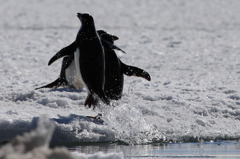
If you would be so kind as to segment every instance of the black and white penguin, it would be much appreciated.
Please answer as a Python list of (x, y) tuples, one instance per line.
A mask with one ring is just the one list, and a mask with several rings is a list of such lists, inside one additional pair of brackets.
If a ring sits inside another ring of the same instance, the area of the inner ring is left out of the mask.
[[(96, 31), (94, 21), (92, 16), (86, 13), (82, 14), (78, 12), (77, 16), (80, 20), (82, 24), (81, 28), (80, 28), (75, 41), (68, 46), (62, 49), (49, 60), (49, 65), (58, 59), (65, 56), (71, 56), (62, 61), (67, 61), (66, 65), (71, 64), (67, 67), (75, 66), (76, 70), (72, 74), (76, 75), (77, 79), (84, 85), (88, 92), (88, 96), (85, 101), (85, 105), (91, 106), (96, 104), (97, 98), (99, 98), (106, 104), (110, 104), (110, 102), (106, 95), (104, 91), (105, 75), (105, 60), (103, 47), (99, 37)], [(74, 63), (68, 61), (74, 58)], [(67, 71), (65, 67), (66, 78), (67, 76)]]
[(77, 15), (80, 20), (82, 24), (82, 25), (77, 35), (76, 42), (78, 46), (74, 53), (74, 59), (77, 72), (78, 75), (82, 80), (84, 84), (88, 91), (88, 96), (86, 100), (85, 101), (85, 105), (91, 106), (91, 105), (95, 104), (97, 97), (98, 96), (104, 103), (109, 105), (110, 103), (109, 99), (106, 96), (105, 91), (104, 93), (105, 75), (105, 57), (103, 48), (99, 37), (96, 31), (94, 21), (92, 16), (88, 14), (84, 14), (78, 13)]
[(127, 65), (122, 62), (117, 56), (112, 46), (114, 44), (114, 40), (118, 40), (118, 37), (117, 37), (106, 32), (102, 30), (99, 30), (98, 33), (101, 38), (102, 41), (104, 41), (108, 42), (108, 45), (104, 45), (105, 55), (105, 67), (106, 65), (105, 74), (105, 81), (104, 90), (106, 94), (109, 99), (118, 100), (121, 98), (123, 89), (124, 79), (124, 74), (130, 76), (135, 76), (142, 77), (149, 81), (151, 80), (151, 78), (149, 74), (145, 71), (139, 68), (132, 66)]

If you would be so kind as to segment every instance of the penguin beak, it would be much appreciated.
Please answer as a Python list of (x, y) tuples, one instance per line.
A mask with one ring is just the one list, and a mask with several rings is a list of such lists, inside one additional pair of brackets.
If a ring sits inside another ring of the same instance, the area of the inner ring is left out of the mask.
[(78, 17), (81, 22), (82, 20), (82, 14), (81, 13), (77, 13), (77, 17)]
[(113, 35), (111, 35), (112, 39), (115, 41), (119, 39), (117, 36)]

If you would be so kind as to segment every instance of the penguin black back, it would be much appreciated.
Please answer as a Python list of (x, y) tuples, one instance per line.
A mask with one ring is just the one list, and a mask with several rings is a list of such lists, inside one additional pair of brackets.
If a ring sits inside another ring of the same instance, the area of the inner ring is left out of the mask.
[[(104, 90), (106, 94), (109, 99), (117, 100), (121, 98), (122, 93), (123, 89), (123, 84), (124, 78), (123, 74), (121, 70), (121, 63), (114, 50), (109, 47), (112, 45), (106, 45), (108, 46), (104, 46), (105, 54), (105, 63), (106, 67), (105, 72), (105, 81)], [(102, 41), (106, 41), (111, 44), (113, 45), (114, 44), (114, 40), (116, 40), (119, 38), (115, 36), (107, 33), (104, 31), (98, 31), (98, 33), (100, 36)]]
[(75, 54), (75, 59), (76, 63), (79, 63), (79, 71), (88, 91), (88, 96), (86, 100), (85, 101), (85, 105), (91, 106), (91, 105), (95, 103), (95, 95), (97, 95), (104, 103), (109, 104), (110, 104), (110, 102), (106, 95), (104, 91), (105, 75), (105, 66), (104, 51), (99, 37), (96, 31), (93, 18), (89, 14), (83, 13), (85, 14), (78, 13), (77, 15), (80, 20), (82, 24), (82, 25), (77, 35), (76, 40), (78, 47), (77, 51), (73, 54)]

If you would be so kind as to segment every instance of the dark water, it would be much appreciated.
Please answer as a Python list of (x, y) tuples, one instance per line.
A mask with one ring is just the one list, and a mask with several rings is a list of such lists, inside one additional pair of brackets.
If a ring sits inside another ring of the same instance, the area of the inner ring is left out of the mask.
[(218, 142), (214, 142), (192, 143), (177, 143), (161, 144), (139, 145), (132, 145), (106, 144), (96, 144), (76, 146), (71, 146), (68, 148), (72, 151), (76, 151), (81, 153), (90, 154), (96, 153), (100, 151), (105, 153), (118, 152), (123, 152), (125, 159), (133, 159), (137, 158), (142, 159), (148, 159), (165, 158), (169, 159), (174, 158), (202, 158), (200, 159), (209, 158), (234, 159), (240, 159), (240, 141), (220, 141)]

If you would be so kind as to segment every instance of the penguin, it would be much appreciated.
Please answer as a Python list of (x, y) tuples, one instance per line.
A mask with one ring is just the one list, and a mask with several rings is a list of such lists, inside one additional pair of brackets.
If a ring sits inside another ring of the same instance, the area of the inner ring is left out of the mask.
[[(98, 30), (97, 32), (100, 38), (104, 48), (105, 56), (105, 81), (104, 90), (108, 98), (112, 100), (118, 100), (121, 98), (123, 89), (124, 79), (124, 75), (141, 77), (149, 81), (151, 80), (149, 73), (139, 68), (132, 66), (124, 64), (117, 56), (114, 50), (118, 50), (123, 52), (124, 54), (125, 52), (116, 46), (114, 45), (114, 41), (120, 39), (116, 36), (110, 34), (103, 30)], [(73, 55), (69, 55), (69, 56), (63, 58), (61, 71), (60, 74), (59, 78), (53, 82), (47, 85), (41, 87), (36, 89), (45, 88), (56, 88), (61, 86), (65, 87), (67, 82), (67, 86), (75, 88), (79, 88), (79, 85), (73, 85), (71, 80), (66, 76), (74, 77), (72, 76), (77, 77), (77, 75), (73, 73), (76, 72), (73, 67), (70, 68), (69, 66), (73, 65), (74, 61), (74, 56)], [(55, 56), (56, 57), (60, 57), (63, 51), (61, 50), (69, 50), (64, 48), (65, 49), (60, 50)], [(68, 74), (64, 72), (72, 72), (72, 74)], [(68, 71), (72, 69), (74, 71)]]
[(80, 76), (81, 81), (83, 81), (84, 85), (87, 89), (88, 93), (88, 95), (85, 101), (85, 106), (88, 105), (88, 106), (95, 105), (97, 100), (97, 95), (105, 104), (109, 105), (111, 103), (110, 102), (106, 95), (104, 91), (105, 77), (105, 57), (103, 48), (99, 37), (96, 31), (93, 17), (90, 15), (86, 13), (82, 14), (78, 12), (77, 16), (81, 22), (83, 24), (82, 25), (78, 33), (75, 41), (78, 46), (74, 53), (74, 59), (77, 72), (78, 76)]
[(122, 62), (117, 56), (114, 50), (111, 46), (114, 44), (114, 40), (117, 40), (118, 38), (102, 30), (101, 29), (98, 33), (103, 41), (107, 41), (109, 44), (104, 46), (105, 54), (105, 66), (106, 64), (105, 73), (105, 81), (104, 90), (108, 98), (113, 100), (117, 100), (121, 99), (123, 90), (124, 78), (124, 74), (130, 76), (136, 76), (144, 78), (149, 81), (151, 80), (149, 73), (139, 68), (132, 66), (127, 65)]
[[(77, 16), (82, 23), (81, 27), (78, 32), (76, 39), (73, 43), (66, 47), (62, 49), (50, 59), (48, 65), (52, 64), (56, 60), (62, 57), (66, 56), (70, 56), (74, 55), (74, 61), (76, 70), (76, 74), (78, 78), (83, 84), (86, 89), (87, 89), (88, 95), (85, 101), (84, 105), (87, 106), (95, 105), (97, 101), (97, 98), (100, 98), (105, 104), (109, 105), (110, 101), (107, 97), (104, 91), (105, 77), (105, 64), (104, 51), (99, 37), (96, 31), (93, 17), (86, 13), (77, 13)], [(66, 62), (66, 65), (70, 64), (69, 67), (71, 66), (72, 62)], [(66, 58), (67, 61), (72, 58)]]

